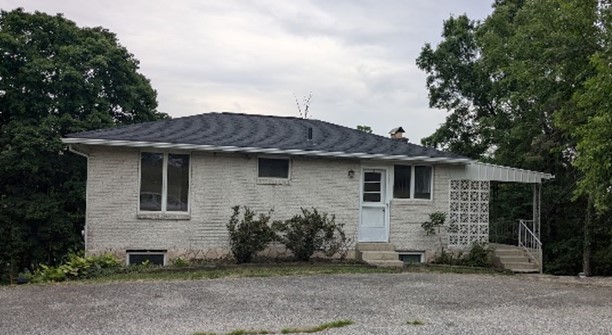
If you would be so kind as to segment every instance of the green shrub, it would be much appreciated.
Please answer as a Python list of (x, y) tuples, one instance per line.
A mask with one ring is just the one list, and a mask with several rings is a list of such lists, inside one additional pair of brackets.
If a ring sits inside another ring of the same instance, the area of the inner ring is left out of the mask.
[(429, 217), (429, 221), (422, 222), (421, 226), (425, 231), (427, 235), (432, 235), (437, 236), (437, 248), (441, 257), (453, 257), (449, 254), (445, 254), (441, 231), (443, 229), (450, 233), (456, 232), (458, 228), (457, 225), (451, 224), (447, 226), (446, 224), (447, 213), (438, 211), (430, 214)]
[(492, 251), (489, 247), (487, 243), (483, 242), (474, 242), (466, 255), (462, 258), (463, 262), (463, 265), (473, 267), (488, 267), (492, 266), (491, 259), (491, 255)]
[(245, 206), (244, 211), (243, 218), (239, 220), (240, 212), (240, 205), (232, 207), (233, 213), (227, 226), (229, 234), (231, 252), (238, 263), (246, 263), (251, 262), (256, 253), (265, 249), (269, 243), (275, 239), (275, 234), (270, 225), (270, 214), (260, 214), (258, 220), (254, 220), (255, 213)]
[(612, 276), (612, 244), (604, 248), (599, 249), (593, 253), (593, 257), (592, 266), (595, 270), (593, 272), (594, 275), (603, 276)]
[(189, 261), (181, 257), (178, 257), (173, 259), (172, 258), (171, 262), (174, 267), (186, 267), (190, 265)]
[(474, 242), (466, 254), (462, 253), (453, 254), (443, 250), (437, 255), (433, 261), (433, 263), (440, 264), (454, 265), (472, 267), (492, 267), (491, 257), (492, 250), (489, 248), (487, 243), (481, 242)]
[(84, 278), (89, 278), (101, 274), (110, 269), (116, 269), (122, 266), (120, 261), (110, 254), (105, 254), (98, 256), (84, 256), (82, 252), (77, 253), (69, 253), (66, 260), (57, 266), (50, 266), (42, 264), (35, 270), (33, 274), (23, 274), (26, 278), (33, 282), (56, 282)]
[(343, 224), (336, 224), (334, 215), (328, 216), (327, 213), (319, 213), (314, 207), (311, 211), (301, 207), (302, 215), (296, 215), (292, 218), (283, 222), (274, 222), (274, 228), (278, 235), (278, 240), (291, 250), (296, 258), (301, 261), (308, 261), (317, 250), (323, 251), (326, 256), (331, 257), (339, 252), (342, 259), (345, 255), (345, 250), (348, 240), (343, 230)]
[(447, 214), (444, 212), (434, 212), (429, 215), (429, 221), (424, 222), (420, 225), (426, 232), (427, 235), (436, 235), (440, 233), (440, 229), (444, 226), (446, 220)]
[(455, 265), (459, 265), (460, 260), (463, 256), (463, 254), (459, 252), (456, 256), (452, 253), (446, 252), (446, 251), (442, 249), (440, 253), (436, 254), (436, 257), (433, 259), (432, 263), (438, 264)]

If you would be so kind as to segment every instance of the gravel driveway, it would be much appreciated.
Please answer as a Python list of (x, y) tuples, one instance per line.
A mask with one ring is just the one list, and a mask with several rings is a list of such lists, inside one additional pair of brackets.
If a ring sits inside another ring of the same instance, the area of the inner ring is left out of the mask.
[[(0, 334), (180, 334), (188, 335), (197, 332), (227, 332), (238, 329), (262, 329), (278, 332), (281, 328), (313, 326), (340, 319), (352, 319), (356, 324), (325, 331), (321, 334), (612, 334), (612, 287), (569, 284), (529, 279), (519, 276), (462, 275), (427, 273), (340, 275), (318, 276), (226, 279), (193, 281), (142, 282), (99, 284), (67, 284), (0, 288)], [(421, 320), (425, 325), (407, 325), (407, 321)]]

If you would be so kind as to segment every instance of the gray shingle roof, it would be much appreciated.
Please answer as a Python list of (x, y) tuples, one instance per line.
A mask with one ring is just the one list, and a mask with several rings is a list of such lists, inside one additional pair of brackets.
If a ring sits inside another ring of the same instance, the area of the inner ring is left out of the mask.
[[(65, 137), (64, 142), (92, 144), (90, 140), (124, 141), (197, 145), (205, 146), (273, 148), (284, 150), (293, 150), (372, 154), (390, 156), (399, 155), (413, 157), (422, 157), (458, 159), (465, 159), (462, 156), (359, 131), (354, 129), (318, 120), (287, 117), (226, 113), (208, 113), (191, 116), (150, 122), (71, 134)], [(308, 140), (308, 128), (312, 128), (312, 140)]]

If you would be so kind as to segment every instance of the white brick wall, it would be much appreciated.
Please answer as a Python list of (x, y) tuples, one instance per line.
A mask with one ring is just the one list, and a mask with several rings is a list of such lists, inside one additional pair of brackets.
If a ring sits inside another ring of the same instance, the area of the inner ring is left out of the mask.
[[(426, 251), (427, 258), (431, 257), (435, 251), (438, 243), (438, 236), (427, 236), (421, 224), (429, 219), (429, 214), (440, 211), (448, 213), (449, 207), (449, 180), (448, 168), (444, 166), (434, 166), (434, 183), (432, 200), (393, 199), (391, 202), (390, 223), (390, 242), (394, 244), (397, 250), (412, 251)], [(445, 237), (447, 234), (441, 234)]]
[[(314, 207), (323, 212), (336, 215), (336, 221), (344, 223), (347, 236), (356, 240), (359, 218), (360, 163), (356, 161), (297, 157), (291, 159), (291, 185), (263, 185), (257, 183), (257, 155), (197, 153), (191, 153), (190, 218), (186, 220), (172, 219), (146, 219), (138, 217), (139, 153), (138, 149), (92, 147), (89, 160), (87, 203), (87, 251), (91, 253), (111, 252), (124, 257), (126, 249), (167, 249), (171, 258), (180, 254), (189, 257), (216, 257), (226, 255), (228, 251), (227, 232), (225, 226), (231, 214), (231, 206), (246, 205), (259, 213), (273, 209), (272, 219), (284, 220), (300, 212), (300, 207)], [(391, 201), (390, 239), (398, 250), (431, 251), (435, 250), (436, 237), (426, 236), (420, 225), (434, 211), (448, 212), (449, 200), (449, 183), (448, 168), (437, 165), (434, 169), (434, 192), (432, 201), (396, 199)], [(355, 178), (348, 178), (348, 170), (355, 170)]]
[(228, 246), (227, 232), (225, 226), (231, 215), (231, 206), (246, 205), (258, 212), (266, 212), (273, 208), (273, 219), (285, 220), (300, 212), (300, 207), (315, 207), (319, 211), (335, 214), (337, 222), (344, 223), (347, 236), (356, 237), (359, 208), (359, 178), (350, 179), (347, 175), (349, 170), (359, 171), (359, 162), (346, 160), (328, 160), (309, 158), (292, 158), (290, 185), (263, 185), (257, 183), (257, 159), (255, 155), (229, 154), (192, 153), (191, 165), (190, 200), (191, 214), (189, 220), (162, 220), (138, 218), (139, 150), (131, 149), (99, 147), (92, 149), (89, 160), (87, 212), (87, 249), (89, 253), (112, 252), (122, 256), (126, 249), (167, 249), (172, 256), (187, 253), (191, 256), (213, 256), (226, 254)]

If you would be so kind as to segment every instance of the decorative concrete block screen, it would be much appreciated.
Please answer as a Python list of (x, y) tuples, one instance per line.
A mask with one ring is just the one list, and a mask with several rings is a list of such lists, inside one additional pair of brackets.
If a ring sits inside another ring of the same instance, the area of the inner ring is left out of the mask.
[(449, 224), (458, 226), (458, 230), (453, 233), (449, 233), (449, 245), (457, 247), (468, 247), (474, 242), (488, 242), (489, 234), (489, 215), (490, 181), (450, 180), (450, 201)]

